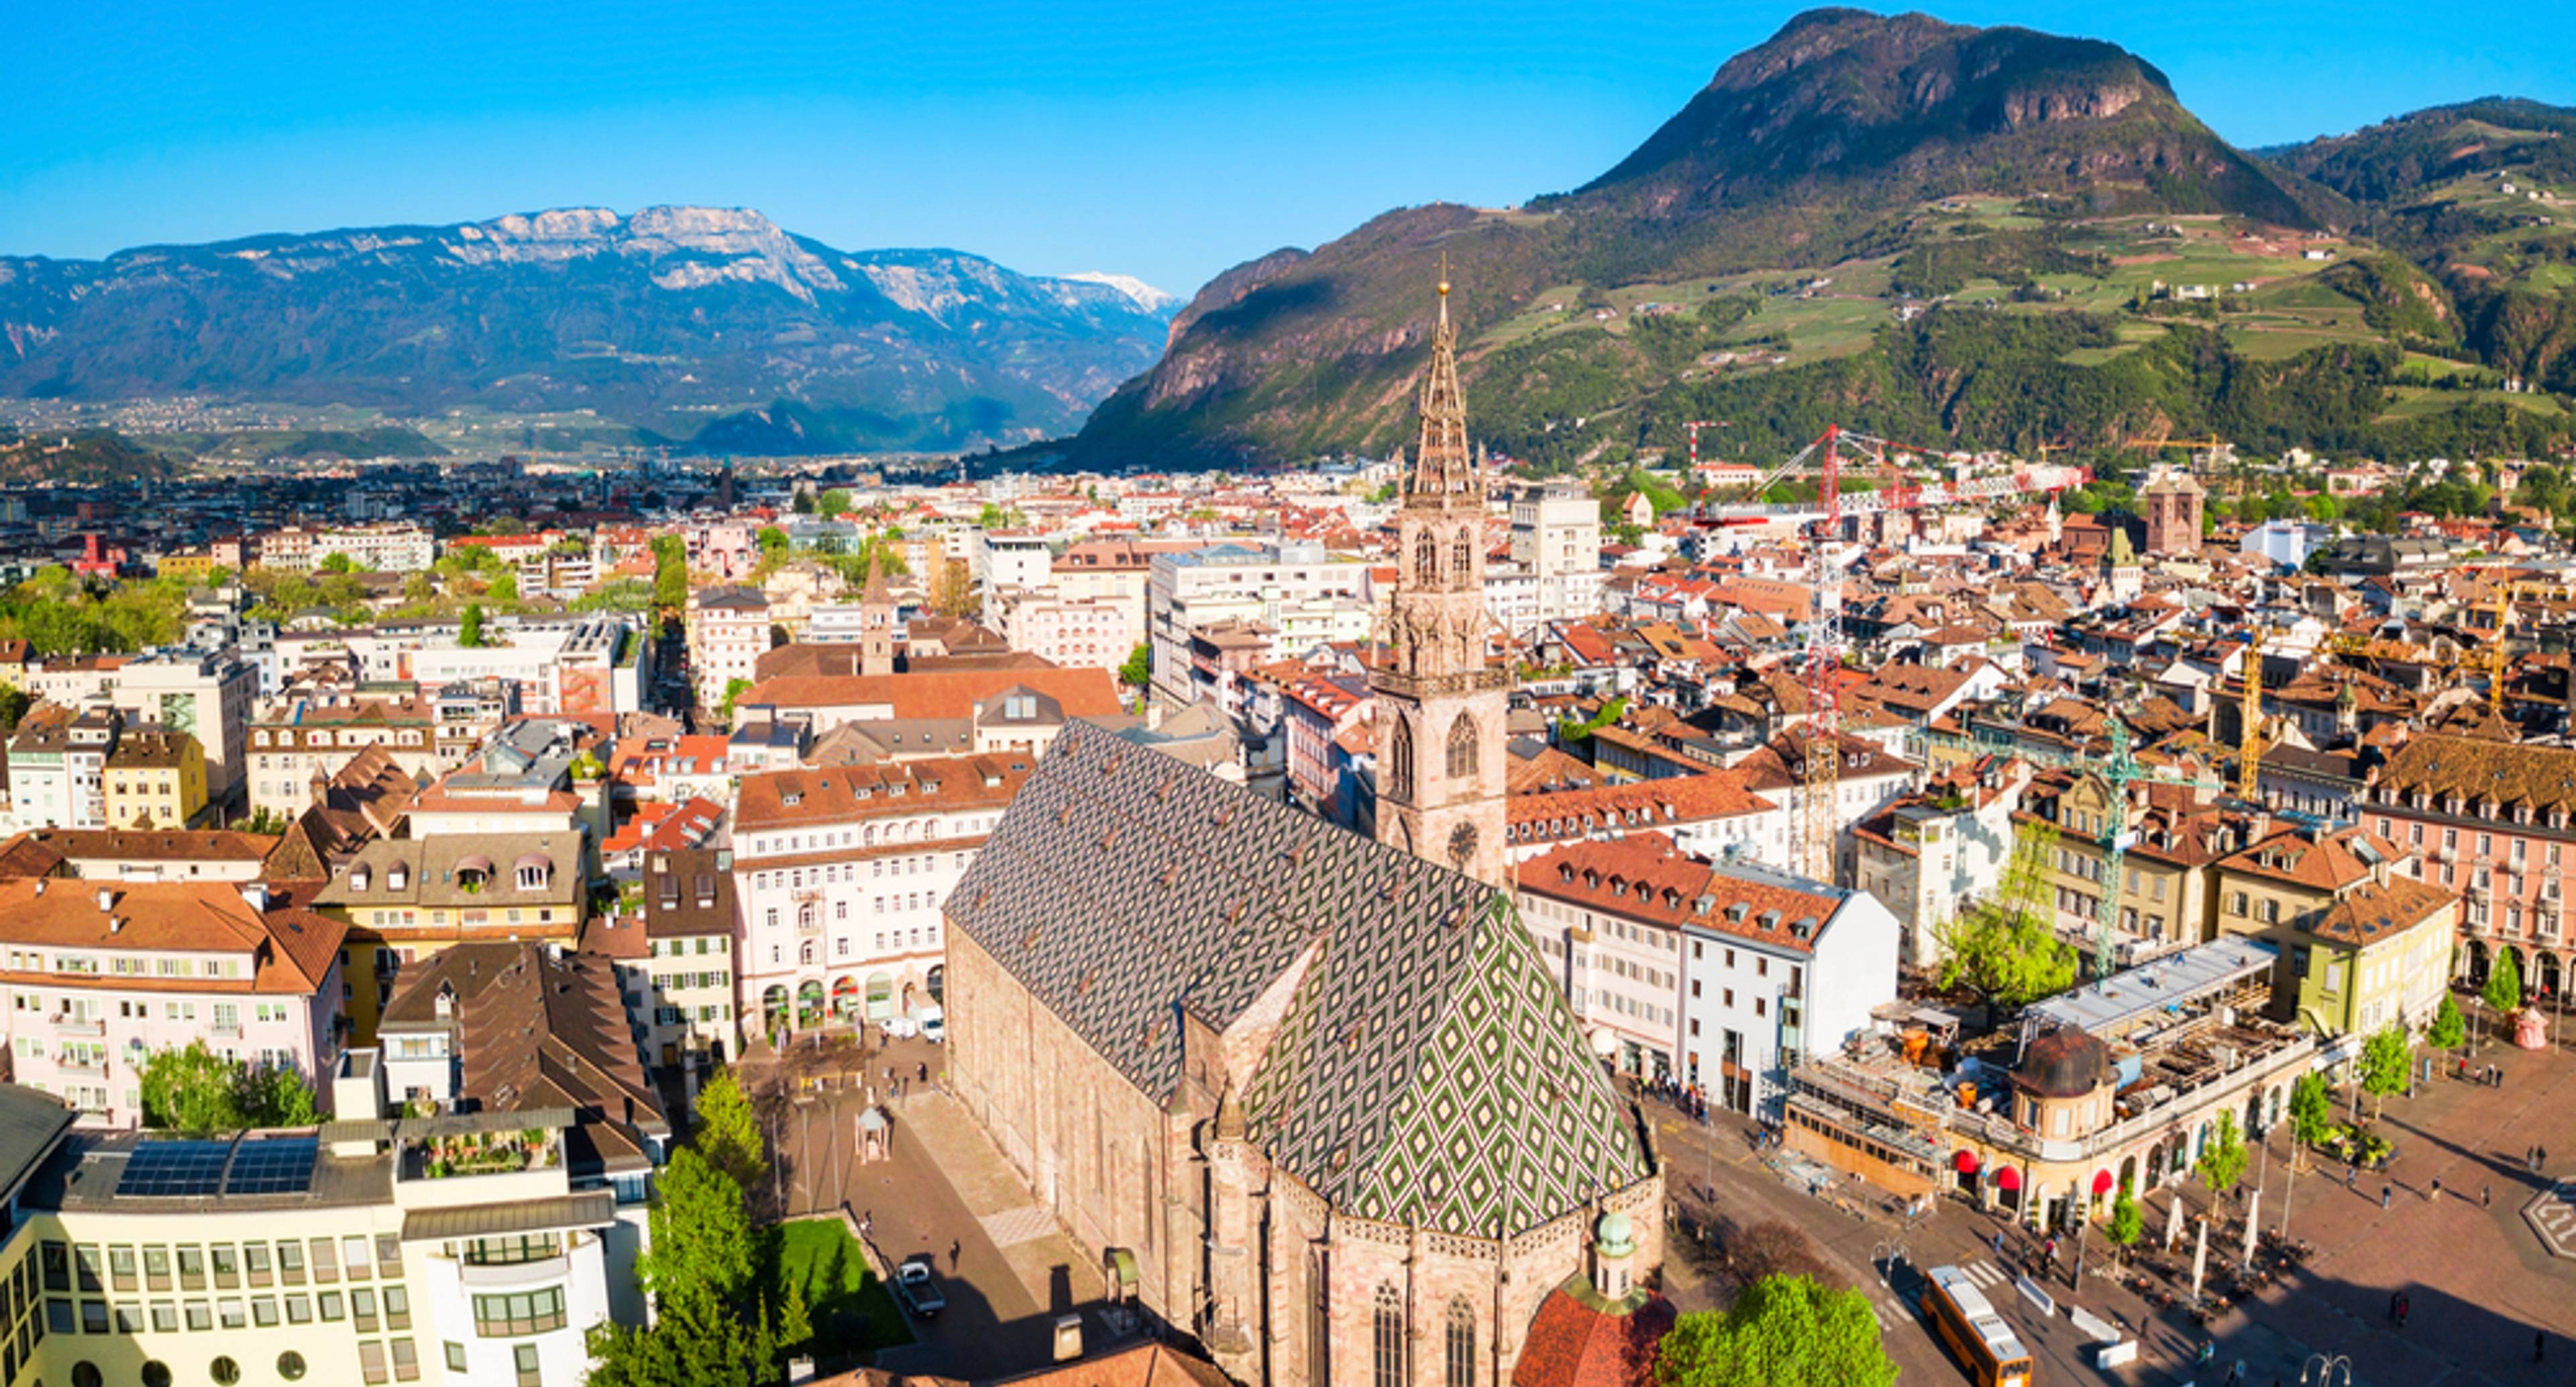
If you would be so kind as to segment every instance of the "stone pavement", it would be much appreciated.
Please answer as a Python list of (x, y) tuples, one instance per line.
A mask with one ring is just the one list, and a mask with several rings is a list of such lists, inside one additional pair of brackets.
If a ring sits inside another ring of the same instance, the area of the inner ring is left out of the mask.
[[(1043, 1366), (1051, 1360), (1053, 1319), (1059, 1313), (1085, 1312), (1087, 1347), (1099, 1347), (1107, 1332), (1094, 1310), (1103, 1295), (1099, 1269), (1076, 1250), (955, 1101), (916, 1080), (885, 1104), (892, 1118), (891, 1158), (863, 1165), (856, 1160), (856, 1120), (871, 1094), (864, 1086), (803, 1091), (782, 1105), (772, 1134), (786, 1210), (795, 1213), (845, 1206), (866, 1225), (869, 1260), (880, 1272), (916, 1253), (932, 1256), (949, 1306), (937, 1321), (912, 1324), (918, 1343), (878, 1354), (874, 1365), (893, 1371), (982, 1381)], [(936, 1082), (937, 1047), (914, 1040), (871, 1059), (881, 1089), (883, 1063), (890, 1061), (909, 1079), (928, 1061)]]
[[(1902, 1271), (1886, 1286), (1879, 1272), (1888, 1245), (1902, 1241), (1913, 1267), (1954, 1264), (1993, 1288), (2009, 1319), (2032, 1340), (2044, 1381), (2113, 1382), (2139, 1387), (2216, 1381), (2241, 1358), (2248, 1387), (2295, 1382), (2313, 1354), (2349, 1356), (2360, 1387), (2558, 1387), (2576, 1378), (2576, 1261), (2550, 1256), (2524, 1211), (2557, 1178), (2576, 1182), (2576, 1050), (2533, 1054), (2493, 1046), (2474, 1060), (2504, 1067), (2501, 1089), (2438, 1078), (2417, 1096), (2389, 1100), (2383, 1126), (2399, 1147), (2386, 1177), (2366, 1175), (2347, 1191), (2339, 1169), (2289, 1176), (2287, 1128), (2277, 1128), (2245, 1178), (2248, 1192), (2260, 1183), (2262, 1227), (2277, 1230), (2288, 1197), (2290, 1235), (2316, 1245), (2307, 1263), (2258, 1297), (2203, 1328), (2174, 1310), (2159, 1312), (2109, 1278), (2090, 1277), (2074, 1292), (2062, 1272), (2047, 1286), (2062, 1308), (2046, 1320), (2012, 1291), (1992, 1252), (1997, 1221), (1951, 1199), (1911, 1229), (1875, 1200), (1850, 1199), (1858, 1214), (1810, 1196), (1764, 1167), (1735, 1119), (1719, 1117), (1706, 1127), (1652, 1106), (1676, 1211), (1705, 1208), (1694, 1191), (1710, 1186), (1718, 1213), (1746, 1223), (1777, 1217), (1808, 1231), (1837, 1275), (1869, 1293), (1906, 1383), (1964, 1381), (1964, 1374), (1911, 1316)], [(2084, 1362), (2062, 1306), (2070, 1300), (2141, 1335), (2140, 1362), (2105, 1375)], [(1710, 1304), (1718, 1291), (1684, 1255), (1667, 1257), (1666, 1289), (1685, 1310)], [(2196, 1182), (2151, 1194), (2145, 1222), (2151, 1239), (2163, 1231), (2168, 1203), (2180, 1196), (2189, 1215), (2208, 1206)], [(2523, 1154), (2537, 1142), (2550, 1152), (2546, 1178), (2522, 1170)], [(2387, 1319), (2390, 1294), (2402, 1289), (2412, 1301), (2403, 1331)], [(2192, 1357), (2205, 1340), (2216, 1347), (2215, 1371), (2195, 1374)], [(2533, 1334), (2548, 1330), (2547, 1362), (2532, 1362)], [(2108, 1252), (2098, 1237), (2089, 1242), (2095, 1264)], [(2380, 1184), (2390, 1186), (2389, 1208), (2380, 1208)], [(2003, 1230), (2016, 1253), (2024, 1234)]]

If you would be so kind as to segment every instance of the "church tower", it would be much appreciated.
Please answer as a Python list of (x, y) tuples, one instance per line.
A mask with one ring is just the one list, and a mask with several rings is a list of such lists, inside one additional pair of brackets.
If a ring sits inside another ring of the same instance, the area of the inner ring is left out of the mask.
[(859, 602), (861, 627), (859, 672), (867, 677), (896, 674), (894, 637), (897, 606), (882, 571), (882, 539), (871, 544), (865, 584)]
[(1485, 493), (1479, 455), (1470, 451), (1443, 270), (1431, 363), (1419, 389), (1420, 435), (1410, 471), (1397, 454), (1402, 499), (1397, 517), (1399, 577), (1393, 594), (1386, 657), (1372, 674), (1380, 752), (1376, 829), (1379, 840), (1507, 890), (1512, 887), (1505, 855), (1506, 719), (1509, 670), (1487, 662), (1488, 617), (1484, 603)]

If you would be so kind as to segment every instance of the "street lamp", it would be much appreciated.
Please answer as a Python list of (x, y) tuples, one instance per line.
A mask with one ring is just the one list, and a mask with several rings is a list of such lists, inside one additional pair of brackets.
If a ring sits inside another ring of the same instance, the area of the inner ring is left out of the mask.
[(2336, 1368), (2341, 1368), (2343, 1387), (2352, 1387), (2354, 1379), (2351, 1361), (2347, 1356), (2338, 1354), (2311, 1353), (2302, 1367), (2299, 1380), (2300, 1387), (2332, 1387)]
[(1895, 1267), (1906, 1259), (1906, 1251), (1902, 1238), (1882, 1240), (1874, 1245), (1871, 1254), (1872, 1263), (1880, 1267), (1883, 1285), (1893, 1290), (1893, 1274)]

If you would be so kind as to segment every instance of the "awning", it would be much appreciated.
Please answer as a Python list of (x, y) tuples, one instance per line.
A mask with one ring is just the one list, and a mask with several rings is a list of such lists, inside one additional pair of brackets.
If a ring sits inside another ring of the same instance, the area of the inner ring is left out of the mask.
[(1131, 1251), (1124, 1248), (1113, 1248), (1108, 1251), (1107, 1258), (1111, 1272), (1119, 1286), (1132, 1291), (1140, 1286), (1140, 1276), (1136, 1261)]
[(2022, 1183), (2017, 1168), (2005, 1167), (1998, 1173), (1997, 1184), (2000, 1189), (2007, 1192), (2018, 1191)]
[(509, 1203), (412, 1210), (405, 1215), (401, 1236), (404, 1242), (453, 1240), (602, 1227), (616, 1220), (614, 1193), (604, 1189)]
[(1980, 1168), (1980, 1160), (1974, 1151), (1961, 1149), (1954, 1154), (1954, 1168), (1961, 1176), (1974, 1176)]
[(2114, 1178), (2108, 1169), (2098, 1170), (2092, 1182), (2091, 1193), (2097, 1197), (2110, 1193), (2114, 1185)]

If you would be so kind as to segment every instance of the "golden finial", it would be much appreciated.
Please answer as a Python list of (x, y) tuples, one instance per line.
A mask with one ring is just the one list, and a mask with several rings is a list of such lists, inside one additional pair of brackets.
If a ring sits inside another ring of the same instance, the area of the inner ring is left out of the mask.
[(1451, 290), (1451, 286), (1448, 270), (1448, 258), (1444, 249), (1440, 257), (1440, 274), (1437, 286), (1437, 292), (1444, 300)]

